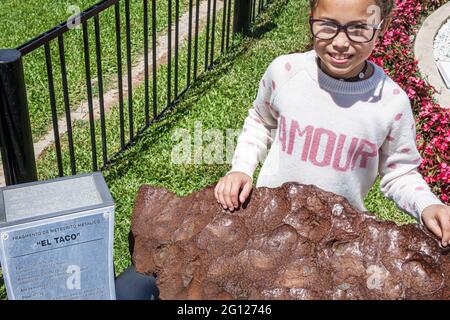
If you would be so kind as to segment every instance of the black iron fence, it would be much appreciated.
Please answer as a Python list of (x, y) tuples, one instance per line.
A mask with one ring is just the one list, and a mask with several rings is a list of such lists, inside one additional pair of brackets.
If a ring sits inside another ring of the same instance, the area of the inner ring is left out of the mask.
[[(130, 15), (130, 0), (104, 0), (79, 14), (78, 19), (82, 32), (86, 93), (89, 118), (91, 165), (92, 171), (96, 171), (106, 166), (115, 156), (128, 148), (140, 134), (177, 104), (180, 99), (197, 79), (199, 74), (212, 68), (219, 57), (228, 51), (233, 37), (236, 33), (247, 33), (251, 24), (271, 0), (188, 0), (188, 23), (186, 80), (184, 88), (179, 89), (179, 36), (180, 0), (168, 0), (167, 29), (167, 66), (165, 74), (167, 81), (165, 105), (158, 108), (157, 85), (161, 75), (157, 76), (157, 0), (142, 0), (143, 18), (144, 86), (145, 125), (138, 127), (134, 120), (133, 99), (132, 51)], [(56, 46), (58, 53), (58, 65), (61, 83), (57, 86), (62, 90), (62, 102), (64, 111), (71, 175), (77, 174), (77, 161), (73, 136), (65, 51), (66, 35), (73, 30), (68, 22), (64, 22), (59, 25), (15, 49), (0, 49), (0, 143), (5, 180), (8, 185), (38, 180), (33, 143), (33, 138), (28, 107), (27, 92), (23, 60), (31, 53), (42, 49), (44, 53), (56, 159), (59, 177), (64, 175), (58, 118), (55, 79), (54, 72), (55, 58), (52, 59), (51, 46)], [(112, 10), (114, 15), (116, 61), (115, 76), (118, 93), (118, 105), (120, 117), (120, 147), (109, 155), (107, 148), (107, 130), (105, 121), (104, 94), (104, 71), (102, 67), (101, 15)], [(201, 4), (207, 2), (206, 35), (204, 46), (204, 66), (200, 68), (201, 61), (199, 55), (199, 9)], [(94, 84), (98, 98), (101, 135), (101, 141), (97, 141), (95, 132), (94, 99)], [(94, 33), (96, 75), (92, 74), (90, 42), (89, 38), (93, 27)], [(124, 8), (125, 18), (125, 47), (126, 57), (122, 57), (123, 18), (120, 11)], [(218, 53), (215, 30), (221, 24), (220, 52)], [(218, 2), (222, 2), (221, 21), (218, 21)], [(127, 93), (123, 92), (125, 73), (127, 80)], [(175, 41), (174, 52), (171, 43)], [(152, 66), (152, 71), (150, 76), (150, 62)]]

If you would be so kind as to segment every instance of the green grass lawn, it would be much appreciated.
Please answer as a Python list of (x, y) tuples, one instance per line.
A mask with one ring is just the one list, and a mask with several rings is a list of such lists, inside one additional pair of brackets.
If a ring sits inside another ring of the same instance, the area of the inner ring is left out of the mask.
[[(244, 39), (237, 37), (234, 42), (235, 46), (232, 51), (220, 59), (218, 65), (208, 73), (203, 74), (178, 105), (161, 120), (150, 127), (130, 149), (120, 155), (114, 164), (103, 171), (106, 180), (116, 205), (114, 255), (115, 270), (118, 274), (129, 265), (131, 258), (128, 249), (128, 236), (130, 229), (130, 218), (138, 188), (143, 184), (164, 187), (180, 196), (188, 194), (213, 184), (230, 169), (230, 164), (174, 164), (171, 160), (172, 149), (180, 142), (172, 136), (176, 130), (183, 129), (187, 130), (192, 138), (195, 127), (200, 121), (203, 129), (218, 129), (225, 137), (227, 129), (239, 130), (255, 97), (260, 78), (271, 61), (277, 56), (295, 51), (305, 51), (310, 43), (308, 24), (309, 1), (305, 0), (277, 0), (258, 22), (252, 36)], [(374, 212), (379, 218), (393, 220), (401, 224), (413, 221), (410, 217), (398, 210), (392, 202), (384, 198), (376, 183), (365, 200), (368, 210)], [(91, 158), (89, 148), (89, 125), (84, 122), (78, 122), (74, 130), (79, 172), (90, 172)], [(38, 162), (39, 179), (46, 179), (56, 177), (56, 170), (54, 150), (50, 148)], [(108, 135), (108, 148), (118, 147), (118, 108), (114, 108), (107, 119)], [(135, 113), (138, 122), (143, 123), (144, 88), (141, 86), (135, 90)], [(164, 106), (166, 79), (163, 77), (158, 79), (158, 105), (160, 109)], [(67, 139), (63, 139), (65, 172), (69, 172), (67, 149)], [(202, 144), (205, 148), (211, 145), (212, 141), (204, 139)], [(181, 52), (181, 60), (186, 61), (186, 47)], [(4, 287), (0, 291), (0, 297), (5, 298)], [(166, 66), (162, 66), (158, 72), (164, 74)], [(180, 84), (185, 82), (185, 77), (180, 77)], [(202, 44), (200, 56), (205, 52)], [(96, 128), (99, 139), (99, 123)], [(211, 201), (216, 201), (211, 194)]]
[(100, 0), (23, 0), (19, 2), (16, 0), (2, 0), (0, 8), (0, 30), (2, 30), (0, 38), (0, 48), (14, 48), (31, 39), (52, 28), (72, 15), (68, 8), (72, 5), (78, 6), (82, 11), (97, 3)]

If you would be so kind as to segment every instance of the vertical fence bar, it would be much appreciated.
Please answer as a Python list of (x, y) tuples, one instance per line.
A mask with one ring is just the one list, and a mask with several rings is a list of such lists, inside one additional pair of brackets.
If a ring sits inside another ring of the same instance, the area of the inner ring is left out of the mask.
[(204, 69), (205, 71), (208, 69), (208, 65), (209, 47), (209, 42), (210, 24), (210, 14), (211, 4), (211, 0), (208, 0), (207, 5), (207, 15), (206, 34), (205, 53), (205, 58)]
[(127, 58), (128, 84), (128, 104), (129, 126), (129, 131), (130, 141), (134, 139), (134, 134), (133, 113), (133, 103), (132, 96), (133, 92), (132, 87), (132, 70), (131, 47), (131, 36), (130, 13), (130, 5), (129, 0), (125, 0), (125, 6), (126, 28), (126, 36)]
[(226, 46), (227, 50), (229, 48), (230, 40), (230, 36), (231, 30), (230, 32), (231, 24), (231, 8), (233, 1), (230, 0), (229, 3), (228, 7), (227, 22), (227, 37)]
[(171, 39), (172, 35), (172, 0), (168, 0), (168, 54), (167, 52), (168, 58), (167, 81), (167, 106), (168, 108), (171, 104), (171, 54), (171, 49), (172, 43)]
[(119, 1), (115, 5), (115, 24), (116, 40), (117, 62), (118, 83), (119, 101), (119, 114), (120, 130), (120, 134), (121, 150), (124, 150), (125, 146), (125, 141), (124, 118), (124, 113), (123, 90), (123, 86), (122, 63), (122, 56), (121, 39), (120, 16), (120, 10)]
[(89, 114), (90, 130), (91, 139), (92, 161), (92, 171), (98, 171), (97, 164), (97, 155), (95, 134), (94, 119), (93, 105), (92, 98), (92, 87), (91, 80), (90, 63), (89, 44), (87, 23), (86, 20), (83, 24), (83, 35), (84, 51), (85, 63), (86, 83), (86, 87), (88, 99)]
[(143, 0), (143, 4), (144, 26), (144, 66), (145, 72), (144, 70), (145, 76), (145, 126), (148, 127), (150, 123), (149, 114), (149, 59), (148, 52), (149, 48), (148, 41), (148, 2), (147, 0)]
[(221, 45), (221, 51), (220, 49), (221, 55), (224, 53), (225, 44), (226, 30), (226, 19), (227, 5), (228, 1), (226, 0), (224, 0), (223, 9), (222, 26)]
[(198, 42), (199, 22), (199, 14), (200, 0), (196, 0), (196, 12), (195, 31), (195, 35), (194, 54), (194, 82), (197, 78), (197, 74), (198, 58)]
[(193, 0), (189, 0), (189, 10), (188, 29), (188, 52), (187, 79), (187, 83), (186, 87), (187, 89), (190, 85), (191, 79), (191, 64), (192, 38), (192, 23), (193, 7), (192, 9), (193, 4)]
[(37, 180), (37, 174), (33, 144), (29, 114), (22, 59), (20, 51), (13, 49), (2, 49), (0, 52), (0, 135), (1, 151), (6, 184), (9, 185), (35, 181)]
[(252, 0), (252, 22), (255, 21), (256, 13), (256, 4), (257, 0)]
[(214, 62), (214, 57), (215, 41), (215, 37), (216, 19), (216, 8), (217, 0), (213, 0), (213, 8), (212, 27), (211, 43), (210, 62), (210, 68), (213, 66)]
[(156, 0), (152, 0), (152, 64), (153, 92), (153, 118), (154, 120), (157, 116), (157, 63), (156, 59), (157, 59), (156, 51), (157, 47), (156, 40), (156, 31), (157, 33), (156, 24)]
[(179, 0), (175, 0), (175, 20), (176, 18), (175, 27), (175, 65), (174, 92), (174, 96), (176, 100), (178, 97), (178, 71), (179, 47)]
[(94, 17), (95, 37), (96, 50), (97, 66), (97, 72), (98, 82), (99, 98), (100, 116), (101, 130), (102, 142), (102, 146), (103, 166), (105, 166), (108, 160), (107, 160), (106, 127), (105, 121), (104, 100), (103, 79), (102, 70), (101, 49), (100, 28), (99, 17), (98, 15)]
[(66, 120), (68, 140), (69, 149), (69, 153), (71, 168), (71, 174), (74, 175), (76, 174), (76, 162), (74, 152), (74, 148), (72, 128), (71, 117), (71, 113), (69, 99), (68, 89), (67, 72), (66, 67), (65, 56), (64, 39), (62, 34), (58, 38), (59, 53), (59, 57), (61, 69), (61, 75), (64, 101)]
[(51, 111), (55, 143), (55, 147), (56, 157), (58, 169), (58, 174), (61, 178), (63, 175), (62, 158), (61, 151), (60, 138), (58, 124), (58, 117), (56, 107), (56, 103), (54, 85), (52, 65), (50, 49), (50, 44), (46, 42), (45, 46), (45, 55), (47, 74), (49, 93)]
[(235, 0), (234, 17), (233, 26), (233, 30), (234, 34), (239, 33), (248, 34), (250, 23), (250, 2), (247, 0)]

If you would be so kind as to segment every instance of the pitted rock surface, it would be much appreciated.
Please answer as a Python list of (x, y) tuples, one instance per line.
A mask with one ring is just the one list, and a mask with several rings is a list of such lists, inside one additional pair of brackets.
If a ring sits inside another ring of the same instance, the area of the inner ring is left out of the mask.
[(223, 209), (214, 198), (214, 185), (184, 197), (179, 197), (164, 189), (143, 185), (139, 190), (133, 211), (130, 244), (133, 262), (138, 272), (156, 275), (161, 299), (446, 299), (450, 299), (450, 252), (441, 248), (437, 239), (424, 227), (418, 224), (398, 226), (393, 222), (377, 220), (371, 213), (355, 210), (345, 198), (323, 190), (312, 185), (301, 185), (297, 183), (286, 183), (277, 188), (255, 188), (245, 204), (232, 213)]

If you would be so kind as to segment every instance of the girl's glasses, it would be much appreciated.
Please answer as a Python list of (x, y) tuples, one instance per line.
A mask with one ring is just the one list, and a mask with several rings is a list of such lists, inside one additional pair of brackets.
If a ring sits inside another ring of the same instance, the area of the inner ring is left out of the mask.
[(341, 30), (344, 30), (346, 35), (349, 40), (355, 42), (360, 43), (364, 43), (372, 41), (376, 32), (376, 30), (380, 30), (383, 20), (377, 25), (361, 23), (351, 23), (342, 25), (333, 21), (320, 19), (314, 19), (311, 17), (309, 21), (311, 31), (314, 37), (323, 40), (329, 40), (333, 39), (338, 35)]

